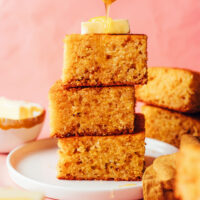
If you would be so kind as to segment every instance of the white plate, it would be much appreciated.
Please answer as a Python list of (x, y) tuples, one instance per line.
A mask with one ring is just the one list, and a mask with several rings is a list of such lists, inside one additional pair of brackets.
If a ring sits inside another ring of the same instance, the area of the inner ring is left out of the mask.
[[(140, 181), (123, 182), (107, 181), (72, 181), (60, 180), (56, 179), (57, 148), (56, 144), (56, 140), (50, 139), (44, 139), (33, 142), (24, 145), (17, 148), (11, 152), (8, 156), (7, 161), (7, 165), (9, 173), (13, 181), (20, 186), (26, 189), (31, 190), (39, 191), (43, 193), (47, 196), (52, 198), (66, 200), (108, 200), (112, 199), (121, 200), (131, 200), (140, 199), (143, 197), (142, 192), (142, 182)], [(157, 140), (146, 138), (146, 160), (151, 162), (152, 161), (151, 157), (159, 157), (157, 156), (173, 153), (177, 151), (177, 148), (165, 143), (161, 142)]]

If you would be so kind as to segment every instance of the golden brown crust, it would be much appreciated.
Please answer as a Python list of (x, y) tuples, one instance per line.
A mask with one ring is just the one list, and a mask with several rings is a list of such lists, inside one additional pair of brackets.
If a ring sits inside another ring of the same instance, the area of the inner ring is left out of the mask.
[(200, 144), (200, 136), (197, 136), (187, 135), (186, 134), (182, 136), (181, 139), (181, 143), (180, 148), (182, 148), (182, 146), (190, 144), (188, 145), (194, 145), (198, 144), (196, 145)]
[(177, 107), (174, 109), (171, 108), (173, 107), (163, 105), (159, 105), (153, 101), (144, 100), (139, 98), (140, 97), (137, 97), (137, 101), (139, 101), (151, 106), (164, 108), (164, 109), (173, 111), (187, 114), (194, 114), (199, 112), (196, 108), (194, 109), (190, 106), (185, 106)]
[(188, 113), (195, 113), (200, 111), (200, 73), (185, 69), (176, 68), (156, 67), (150, 67), (148, 71), (149, 80), (147, 85), (141, 86), (138, 85), (136, 88), (136, 97), (138, 101), (141, 101), (151, 105), (158, 106), (169, 109), (179, 112)]
[(65, 85), (69, 87), (86, 86), (99, 86), (128, 85), (143, 84), (147, 82), (147, 35), (130, 35), (132, 34), (124, 35), (96, 34), (87, 34), (85, 35), (73, 34), (71, 35), (67, 35), (65, 39), (64, 65), (63, 69), (62, 80)]
[(93, 131), (89, 132), (90, 131), (85, 131), (74, 133), (68, 132), (63, 135), (62, 135), (59, 133), (54, 133), (52, 136), (52, 137), (59, 138), (71, 137), (78, 136), (80, 137), (85, 136), (108, 136), (109, 133), (109, 136), (118, 135), (120, 135), (133, 134), (133, 130), (127, 129), (123, 129), (120, 131), (116, 131), (111, 133), (103, 132), (97, 132)]
[(129, 82), (123, 83), (118, 81), (114, 81), (111, 83), (105, 83), (97, 82), (94, 84), (90, 86), (90, 85), (89, 81), (83, 80), (80, 82), (81, 81), (76, 82), (76, 81), (75, 79), (73, 83), (73, 81), (68, 84), (64, 83), (63, 81), (63, 84), (65, 84), (65, 87), (68, 88), (89, 87), (107, 87), (124, 86), (132, 86), (132, 87), (137, 84), (138, 85), (143, 85), (147, 84), (147, 75), (144, 75), (144, 78), (139, 81), (141, 83), (137, 83)]
[[(145, 122), (144, 115), (140, 113), (136, 113), (135, 118), (135, 124), (134, 128), (135, 126), (134, 134), (142, 132), (145, 132)], [(89, 132), (85, 132), (87, 133), (83, 133), (78, 135), (69, 134), (65, 134), (64, 136), (62, 136), (58, 133), (55, 133), (53, 137), (60, 138), (70, 137), (77, 136), (81, 136), (79, 137), (87, 135), (88, 136), (108, 136), (108, 134), (107, 133), (103, 133), (99, 135), (98, 135), (99, 133)], [(116, 132), (109, 136), (118, 135), (133, 134), (133, 132), (129, 130), (125, 129), (127, 130), (123, 130), (120, 132)]]
[(14, 128), (12, 129), (26, 128), (30, 128), (34, 126), (43, 122), (44, 120), (46, 111), (44, 110), (42, 110), (41, 114), (38, 115), (38, 116), (30, 118), (17, 120), (9, 119), (1, 119), (0, 117), (0, 128), (6, 130), (10, 129)]
[(92, 181), (96, 180), (109, 181), (141, 181), (142, 179), (142, 177), (130, 178), (125, 179), (117, 178), (89, 178), (91, 179), (87, 178), (86, 179), (84, 178), (79, 178), (72, 176), (68, 175), (70, 176), (63, 177), (65, 176), (61, 177), (57, 177), (58, 179), (63, 180), (85, 180)]

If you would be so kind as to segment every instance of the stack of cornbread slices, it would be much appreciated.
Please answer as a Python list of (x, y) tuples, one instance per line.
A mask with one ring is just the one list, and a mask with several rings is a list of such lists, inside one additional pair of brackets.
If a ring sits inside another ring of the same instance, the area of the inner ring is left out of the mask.
[(56, 82), (49, 91), (50, 113), (50, 120), (51, 136), (58, 138), (59, 158), (57, 168), (57, 175), (58, 179), (77, 180), (141, 180), (144, 171), (145, 135), (144, 130), (140, 131), (134, 131), (135, 125), (135, 84), (143, 84), (147, 82), (147, 36), (143, 35), (124, 34), (122, 35), (100, 34), (74, 34), (66, 36), (64, 48), (64, 65), (62, 79)]
[(146, 137), (154, 138), (171, 144), (179, 148), (181, 137), (182, 135), (187, 134), (195, 136), (200, 136), (200, 73), (183, 69), (174, 68), (158, 67), (149, 67), (148, 70), (148, 84), (141, 86), (137, 86), (136, 91), (136, 96), (137, 100), (145, 102), (147, 105), (142, 106), (142, 112), (145, 116), (145, 125)]

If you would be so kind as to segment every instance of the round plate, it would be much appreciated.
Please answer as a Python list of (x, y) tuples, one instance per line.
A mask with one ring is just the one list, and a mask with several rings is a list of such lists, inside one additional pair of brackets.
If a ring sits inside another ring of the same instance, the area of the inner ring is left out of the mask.
[[(55, 139), (44, 139), (33, 142), (24, 145), (17, 148), (10, 153), (7, 158), (7, 165), (9, 173), (13, 181), (20, 186), (26, 189), (31, 190), (39, 191), (43, 193), (47, 196), (51, 198), (66, 200), (108, 200), (112, 199), (123, 200), (131, 200), (140, 199), (143, 197), (142, 192), (142, 181), (129, 181), (131, 182), (122, 181), (118, 182), (114, 181), (78, 181), (58, 180), (56, 177), (57, 151), (57, 144)], [(146, 163), (148, 164), (152, 163), (153, 159), (159, 156), (173, 153), (177, 151), (177, 148), (163, 142), (154, 139), (146, 138), (146, 151), (145, 155)]]

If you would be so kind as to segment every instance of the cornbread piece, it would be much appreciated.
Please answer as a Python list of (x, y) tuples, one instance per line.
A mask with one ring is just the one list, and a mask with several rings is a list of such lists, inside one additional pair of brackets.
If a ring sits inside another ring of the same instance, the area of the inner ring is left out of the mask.
[(190, 142), (184, 143), (183, 144), (181, 140), (181, 146), (179, 154), (178, 152), (177, 164), (177, 168), (176, 166), (177, 171), (176, 178), (176, 195), (182, 200), (199, 200), (200, 198), (200, 146), (200, 138), (196, 139), (196, 141), (191, 142), (191, 140), (192, 139), (188, 138), (193, 136), (184, 136), (186, 142), (187, 140)]
[(199, 73), (181, 69), (169, 68), (156, 67), (148, 69), (148, 84), (143, 86), (137, 86), (136, 91), (136, 99), (146, 103), (165, 108), (168, 108), (180, 112), (192, 113), (200, 111), (200, 75)]
[(198, 136), (185, 135), (187, 134), (183, 135), (181, 138), (181, 141), (180, 148), (183, 148), (181, 147), (189, 144), (196, 145), (200, 144), (200, 137)]
[(153, 164), (146, 169), (143, 178), (143, 190), (144, 200), (175, 200), (174, 190), (176, 167), (176, 163), (177, 153), (159, 157), (154, 160)]
[(145, 127), (146, 137), (154, 138), (171, 144), (177, 146), (175, 147), (179, 147), (180, 143), (181, 136), (185, 134), (187, 134), (195, 136), (200, 136), (200, 114), (192, 115), (187, 115), (180, 113), (156, 107), (146, 105), (142, 107), (142, 113), (144, 114), (145, 118)]
[(75, 137), (63, 138), (58, 140), (59, 152), (59, 158), (57, 171), (58, 173), (57, 177), (60, 179), (77, 180), (107, 180), (124, 181), (128, 181), (141, 180), (143, 174), (144, 166), (144, 161), (145, 145), (144, 140), (145, 136), (144, 131), (136, 134), (121, 135), (115, 136), (91, 136)]
[(147, 82), (147, 35), (121, 35), (99, 34), (88, 34), (84, 35), (74, 34), (72, 35), (67, 35), (65, 39), (64, 56), (64, 65), (62, 77), (62, 80), (64, 84), (70, 87), (83, 86), (98, 86), (127, 85), (142, 84)]
[(51, 89), (49, 94), (50, 106), (50, 120), (51, 136), (63, 137), (72, 136), (97, 135), (95, 136), (111, 135), (115, 135), (133, 133), (134, 129), (134, 109), (135, 105), (134, 100), (134, 87), (125, 86), (123, 87), (104, 87), (82, 88), (66, 88), (63, 86), (61, 81), (57, 81)]

